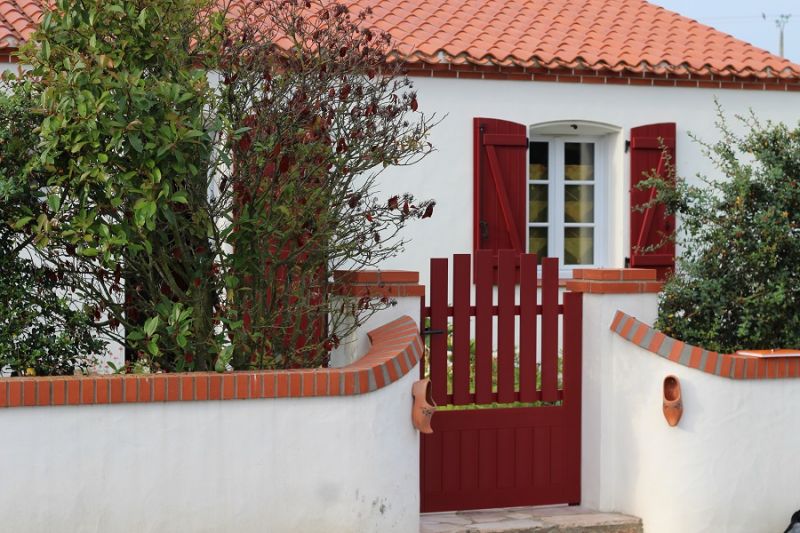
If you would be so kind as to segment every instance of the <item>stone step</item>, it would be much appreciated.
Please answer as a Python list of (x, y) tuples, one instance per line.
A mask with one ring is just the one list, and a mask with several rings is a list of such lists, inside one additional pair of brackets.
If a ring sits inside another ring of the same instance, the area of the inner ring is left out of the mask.
[(641, 518), (615, 513), (605, 513), (579, 506), (549, 506), (547, 507), (525, 507), (452, 512), (448, 513), (426, 513), (421, 515), (421, 533), (599, 533), (643, 533)]

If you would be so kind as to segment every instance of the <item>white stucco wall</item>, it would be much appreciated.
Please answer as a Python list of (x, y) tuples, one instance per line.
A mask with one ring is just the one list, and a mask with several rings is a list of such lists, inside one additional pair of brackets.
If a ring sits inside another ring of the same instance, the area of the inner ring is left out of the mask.
[(384, 532), (417, 533), (419, 529), (419, 438), (411, 423), (411, 385), (418, 375), (414, 368), (404, 378), (375, 392), (358, 396), (340, 397), (66, 407), (13, 408), (0, 411), (0, 459), (0, 531), (27, 532), (60, 531), (109, 533), (116, 532)]
[(560, 120), (583, 120), (607, 123), (620, 127), (620, 133), (611, 135), (610, 171), (606, 210), (608, 219), (607, 266), (622, 267), (629, 248), (628, 229), (629, 154), (624, 153), (624, 141), (630, 138), (630, 128), (660, 122), (677, 122), (677, 170), (682, 176), (693, 177), (697, 172), (714, 170), (697, 144), (689, 138), (689, 131), (703, 139), (716, 140), (714, 97), (718, 98), (726, 113), (747, 113), (751, 108), (762, 118), (796, 124), (800, 116), (800, 93), (624, 86), (534, 82), (428, 78), (413, 78), (419, 96), (420, 110), (430, 113), (435, 112), (445, 120), (432, 130), (431, 140), (437, 151), (418, 164), (410, 167), (390, 168), (379, 178), (379, 189), (386, 194), (408, 191), (420, 198), (434, 198), (437, 202), (433, 218), (410, 223), (404, 234), (412, 241), (404, 253), (388, 261), (383, 267), (416, 270), (421, 272), (421, 283), (428, 284), (429, 257), (446, 257), (456, 253), (472, 253), (473, 214), (472, 119), (476, 117), (498, 118), (527, 125)]
[(595, 509), (610, 510), (614, 508), (613, 494), (609, 486), (615, 475), (613, 462), (614, 458), (613, 425), (618, 416), (614, 411), (615, 381), (618, 377), (614, 371), (614, 357), (611, 344), (612, 338), (609, 326), (617, 310), (621, 310), (652, 324), (657, 312), (657, 296), (653, 294), (594, 294), (584, 293), (583, 301), (582, 420), (582, 504)]
[[(583, 476), (583, 504), (606, 511), (618, 511), (642, 517), (646, 533), (692, 532), (767, 533), (783, 531), (792, 513), (800, 507), (800, 461), (796, 460), (800, 444), (800, 380), (730, 380), (672, 363), (639, 347), (608, 330), (616, 307), (650, 324), (656, 308), (638, 296), (586, 295), (584, 300), (585, 310), (584, 339), (595, 339), (584, 344)], [(677, 428), (668, 427), (662, 413), (662, 385), (665, 375), (678, 375), (682, 387), (684, 414)]]
[[(354, 362), (369, 350), (370, 342), (368, 332), (382, 325), (406, 315), (412, 317), (419, 325), (421, 298), (416, 296), (404, 296), (391, 299), (396, 303), (374, 313), (361, 323), (361, 325), (348, 336), (342, 340), (340, 346), (331, 351), (330, 366), (336, 368), (345, 366)], [(337, 304), (331, 307), (337, 309)]]

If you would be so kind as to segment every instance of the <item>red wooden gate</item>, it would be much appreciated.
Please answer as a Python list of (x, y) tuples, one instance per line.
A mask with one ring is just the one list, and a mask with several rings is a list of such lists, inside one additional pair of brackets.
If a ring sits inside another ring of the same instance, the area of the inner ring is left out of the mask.
[[(577, 504), (580, 500), (580, 442), (582, 294), (565, 292), (559, 305), (558, 260), (546, 257), (542, 263), (541, 303), (537, 303), (537, 256), (502, 249), (497, 256), (490, 251), (477, 251), (475, 263), (475, 304), (471, 304), (471, 257), (466, 254), (453, 256), (452, 302), (448, 302), (448, 259), (431, 259), (430, 305), (423, 307), (423, 321), (429, 318), (430, 353), (421, 370), (431, 378), (433, 398), (440, 407), (432, 419), (434, 433), (421, 438), (421, 482), (422, 512), (565, 503)], [(519, 301), (515, 300), (517, 264), (520, 272)], [(559, 347), (559, 316), (562, 316), (562, 341)], [(493, 271), (497, 263), (496, 304)], [(496, 338), (496, 358), (492, 350)]]

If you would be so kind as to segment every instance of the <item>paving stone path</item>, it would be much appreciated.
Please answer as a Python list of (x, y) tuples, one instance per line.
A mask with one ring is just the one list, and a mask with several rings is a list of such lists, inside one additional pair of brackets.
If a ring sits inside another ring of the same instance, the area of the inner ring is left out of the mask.
[(640, 518), (614, 513), (603, 513), (580, 506), (554, 506), (550, 507), (528, 507), (455, 512), (451, 513), (426, 513), (421, 516), (421, 533), (527, 533), (531, 532), (542, 533), (642, 533), (642, 523)]

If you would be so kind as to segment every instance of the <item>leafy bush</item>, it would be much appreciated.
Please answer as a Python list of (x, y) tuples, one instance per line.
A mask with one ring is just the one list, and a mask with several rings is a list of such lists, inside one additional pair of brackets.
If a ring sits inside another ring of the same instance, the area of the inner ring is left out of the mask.
[(24, 375), (32, 370), (38, 375), (55, 375), (72, 374), (76, 369), (85, 370), (93, 361), (93, 356), (99, 353), (105, 345), (95, 335), (92, 319), (70, 297), (69, 288), (72, 275), (68, 273), (59, 273), (29, 258), (30, 241), (14, 229), (13, 225), (21, 214), (37, 207), (42, 201), (37, 174), (23, 173), (36, 141), (35, 131), (36, 119), (31, 110), (33, 101), (25, 91), (6, 90), (0, 94), (0, 225), (0, 369), (7, 367), (16, 375)]
[(409, 219), (430, 217), (434, 203), (416, 201), (406, 193), (378, 199), (374, 179), (386, 166), (412, 163), (433, 150), (425, 140), (432, 122), (417, 111), (417, 100), (397, 61), (389, 56), (389, 37), (365, 27), (366, 17), (330, 0), (242, 2), (195, 0), (56, 0), (22, 54), (32, 70), (22, 85), (39, 93), (38, 140), (28, 173), (42, 177), (43, 200), (18, 215), (16, 227), (36, 245), (43, 261), (60, 273), (76, 272), (72, 285), (108, 336), (127, 345), (129, 361), (154, 370), (178, 371), (323, 365), (328, 351), (357, 326), (363, 315), (387, 303), (367, 297), (350, 307), (331, 295), (332, 270), (372, 265), (402, 249), (398, 233)]
[(800, 128), (791, 129), (784, 124), (762, 123), (753, 115), (737, 118), (747, 130), (743, 135), (735, 134), (719, 109), (718, 127), (722, 137), (715, 144), (700, 143), (724, 178), (712, 179), (702, 176), (703, 186), (692, 186), (682, 179), (674, 180), (674, 169), (666, 179), (652, 177), (644, 182), (645, 186), (656, 185), (658, 193), (656, 201), (665, 201), (669, 210), (679, 214), (682, 247), (676, 273), (667, 282), (661, 296), (656, 327), (672, 337), (716, 351), (731, 352), (739, 349), (800, 348), (800, 179)]

